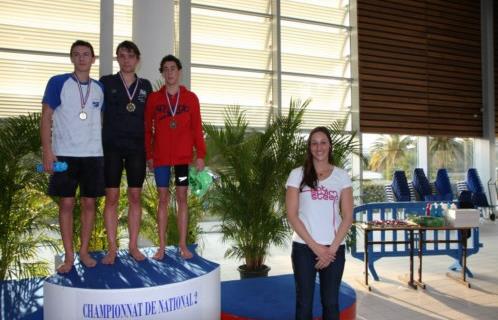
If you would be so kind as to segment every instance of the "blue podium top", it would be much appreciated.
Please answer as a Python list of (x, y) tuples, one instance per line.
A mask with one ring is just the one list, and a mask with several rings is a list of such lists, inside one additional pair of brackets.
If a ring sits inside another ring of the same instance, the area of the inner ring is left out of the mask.
[(127, 250), (120, 250), (113, 265), (105, 265), (99, 262), (104, 256), (105, 252), (95, 252), (90, 254), (98, 262), (96, 266), (92, 268), (88, 268), (81, 264), (79, 260), (75, 260), (74, 266), (70, 272), (66, 274), (55, 274), (47, 278), (46, 282), (62, 286), (75, 288), (102, 289), (127, 289), (151, 287), (180, 282), (195, 278), (206, 274), (216, 269), (219, 265), (204, 259), (195, 253), (196, 246), (190, 246), (189, 248), (194, 254), (192, 259), (185, 260), (181, 258), (177, 247), (169, 246), (166, 250), (165, 258), (161, 261), (157, 261), (151, 258), (158, 248), (143, 248), (139, 249), (148, 257), (143, 261), (137, 262), (129, 255)]

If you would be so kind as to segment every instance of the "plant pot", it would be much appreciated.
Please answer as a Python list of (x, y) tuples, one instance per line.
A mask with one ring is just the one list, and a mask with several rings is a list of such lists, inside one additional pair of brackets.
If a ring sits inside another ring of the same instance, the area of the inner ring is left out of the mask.
[(263, 265), (260, 269), (254, 270), (247, 270), (247, 268), (245, 264), (244, 265), (240, 265), (237, 270), (239, 271), (241, 280), (242, 279), (250, 278), (263, 277), (267, 277), (269, 272), (271, 268), (267, 265)]

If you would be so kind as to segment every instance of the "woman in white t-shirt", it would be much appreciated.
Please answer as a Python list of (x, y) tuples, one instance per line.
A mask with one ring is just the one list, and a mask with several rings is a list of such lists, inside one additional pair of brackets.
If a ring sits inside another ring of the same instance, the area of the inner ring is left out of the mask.
[(286, 184), (286, 196), (287, 218), (294, 231), (292, 251), (292, 260), (296, 289), (296, 319), (312, 319), (313, 296), (317, 271), (320, 278), (320, 292), (323, 311), (322, 316), (323, 320), (332, 319), (339, 319), (339, 292), (345, 261), (345, 248), (344, 239), (352, 223), (353, 201), (351, 182), (348, 172), (332, 165), (332, 143), (328, 129), (324, 127), (317, 127), (311, 131), (308, 140), (307, 155), (304, 166), (292, 170)]

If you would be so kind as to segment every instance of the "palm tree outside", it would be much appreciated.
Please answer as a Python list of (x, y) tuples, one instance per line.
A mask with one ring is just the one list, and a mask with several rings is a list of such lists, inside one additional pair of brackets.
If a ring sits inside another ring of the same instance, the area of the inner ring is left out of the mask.
[(374, 171), (382, 172), (386, 180), (390, 179), (395, 170), (405, 170), (407, 177), (411, 175), (410, 169), (416, 167), (416, 148), (415, 141), (412, 137), (396, 135), (381, 135), (373, 144), (370, 150), (370, 155), (369, 168)]

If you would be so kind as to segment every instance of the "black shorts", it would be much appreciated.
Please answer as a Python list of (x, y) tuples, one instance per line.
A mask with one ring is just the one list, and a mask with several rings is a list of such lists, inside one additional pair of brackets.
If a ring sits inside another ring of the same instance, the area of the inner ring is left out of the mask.
[(48, 194), (52, 196), (63, 197), (75, 197), (76, 191), (79, 185), (80, 191), (80, 196), (93, 198), (103, 196), (105, 193), (104, 182), (104, 161), (103, 157), (73, 157), (57, 156), (58, 161), (65, 161), (68, 165), (68, 170), (61, 172), (55, 172), (50, 178), (48, 190)]
[(119, 188), (121, 180), (123, 169), (126, 169), (127, 185), (131, 188), (142, 188), (146, 173), (146, 165), (145, 152), (131, 152), (107, 151), (104, 151), (104, 156), (105, 188)]

